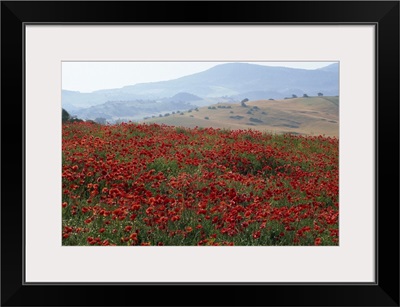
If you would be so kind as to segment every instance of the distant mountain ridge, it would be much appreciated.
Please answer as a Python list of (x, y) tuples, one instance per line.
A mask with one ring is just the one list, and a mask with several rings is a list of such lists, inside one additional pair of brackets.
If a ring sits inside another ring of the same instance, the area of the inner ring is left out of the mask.
[(171, 101), (187, 102), (194, 101), (204, 100), (200, 97), (189, 93), (183, 92), (181, 92), (177, 94), (170, 98)]
[(162, 103), (167, 100), (175, 102), (188, 103), (194, 106), (201, 106), (214, 103), (216, 98), (223, 98), (227, 101), (237, 101), (247, 97), (252, 100), (259, 99), (282, 99), (288, 96), (306, 94), (310, 96), (315, 96), (320, 92), (325, 95), (334, 96), (339, 95), (339, 64), (335, 63), (323, 68), (311, 70), (268, 66), (244, 63), (228, 63), (218, 65), (205, 71), (171, 80), (165, 81), (135, 84), (116, 89), (101, 90), (90, 93), (84, 93), (62, 90), (62, 104), (65, 109), (84, 115), (89, 118), (94, 116), (87, 110), (83, 112), (84, 108), (88, 109), (105, 104), (107, 102), (115, 102), (154, 101), (155, 105), (151, 108), (155, 111), (159, 109), (156, 103)]

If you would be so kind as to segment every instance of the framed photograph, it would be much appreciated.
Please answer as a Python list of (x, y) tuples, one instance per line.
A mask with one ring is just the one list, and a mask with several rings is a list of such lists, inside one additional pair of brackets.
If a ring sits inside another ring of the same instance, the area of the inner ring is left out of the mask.
[(5, 306), (121, 306), (128, 305), (161, 306), (178, 305), (233, 306), (399, 306), (399, 1), (329, 1), (185, 2), (159, 1), (21, 2), (5, 1), (1, 3), (1, 79), (2, 174), (1, 197), (1, 304)]

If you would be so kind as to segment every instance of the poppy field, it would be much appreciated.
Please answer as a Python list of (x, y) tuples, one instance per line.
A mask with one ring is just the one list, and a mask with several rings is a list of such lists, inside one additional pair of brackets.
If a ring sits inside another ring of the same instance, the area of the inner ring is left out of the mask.
[(339, 245), (339, 140), (333, 137), (280, 134), (271, 134), (253, 130), (236, 130), (205, 128), (186, 128), (152, 124), (123, 123), (116, 125), (102, 125), (86, 122), (66, 122), (62, 127), (62, 244), (67, 245), (184, 246), (210, 245), (217, 246), (288, 246)]

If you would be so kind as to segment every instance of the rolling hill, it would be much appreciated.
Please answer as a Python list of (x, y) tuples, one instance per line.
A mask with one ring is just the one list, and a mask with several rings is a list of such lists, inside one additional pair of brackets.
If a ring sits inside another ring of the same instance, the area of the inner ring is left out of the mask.
[(164, 124), (168, 125), (194, 128), (195, 127), (207, 127), (237, 129), (254, 129), (267, 132), (278, 133), (286, 133), (312, 135), (322, 135), (335, 137), (339, 137), (339, 98), (336, 96), (323, 97), (298, 98), (279, 100), (258, 100), (246, 102), (247, 107), (244, 107), (237, 103), (221, 103), (206, 107), (199, 108), (190, 112), (184, 112), (161, 117), (156, 117), (144, 120), (141, 122)]

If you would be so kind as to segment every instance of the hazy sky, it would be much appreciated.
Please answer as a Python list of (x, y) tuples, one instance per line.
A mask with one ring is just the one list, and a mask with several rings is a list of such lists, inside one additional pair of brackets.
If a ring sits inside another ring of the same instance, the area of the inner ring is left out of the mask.
[[(153, 82), (173, 79), (199, 72), (204, 71), (212, 67), (227, 62), (62, 62), (62, 89), (83, 92), (91, 92), (96, 90), (105, 89), (120, 88), (127, 85), (133, 85), (137, 83)], [(329, 65), (335, 62), (245, 62), (268, 66), (279, 66), (308, 69), (315, 69)]]

